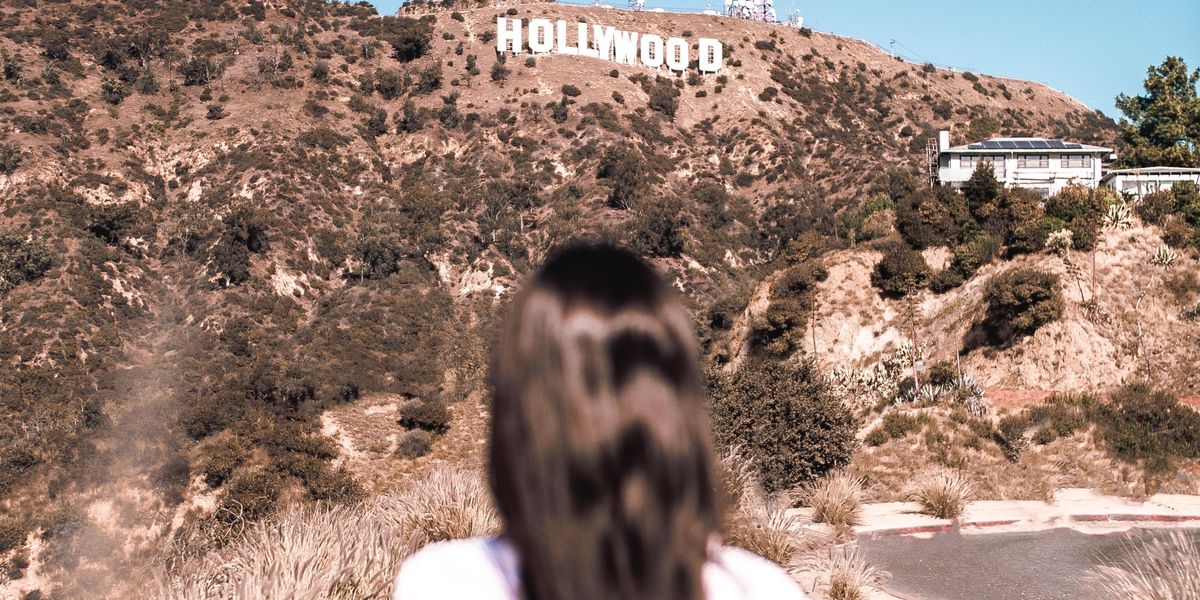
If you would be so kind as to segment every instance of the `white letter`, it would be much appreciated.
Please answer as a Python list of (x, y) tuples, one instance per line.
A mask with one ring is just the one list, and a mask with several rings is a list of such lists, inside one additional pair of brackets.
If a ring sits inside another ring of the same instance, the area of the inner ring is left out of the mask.
[(577, 25), (577, 53), (582, 56), (599, 57), (598, 50), (593, 47), (589, 47), (587, 42), (588, 38), (588, 24), (580, 21)]
[[(497, 52), (502, 53), (511, 47), (511, 51), (515, 53), (519, 53), (521, 49), (521, 19), (508, 19), (501, 17), (497, 17)], [(511, 21), (512, 25), (511, 29), (506, 28), (505, 24)]]
[(723, 46), (720, 41), (714, 39), (704, 38), (699, 38), (699, 70), (706, 73), (715, 72), (721, 69), (723, 65)]
[(685, 39), (678, 38), (669, 38), (666, 44), (665, 57), (665, 62), (670, 70), (680, 72), (684, 71), (688, 67), (690, 46)]
[(593, 25), (593, 41), (599, 58), (610, 60), (612, 59), (613, 44), (617, 34), (617, 30), (612, 27), (607, 27), (599, 25)]
[(638, 42), (638, 34), (634, 32), (627, 32), (617, 30), (616, 35), (614, 58), (616, 62), (633, 65), (637, 63)]
[(556, 25), (557, 39), (556, 52), (561, 54), (574, 55), (579, 53), (577, 48), (572, 46), (568, 46), (567, 41), (567, 23), (563, 20), (557, 20)]
[(532, 53), (545, 53), (550, 52), (553, 48), (553, 25), (548, 19), (532, 19), (528, 29), (528, 44)]
[(650, 34), (646, 34), (641, 37), (641, 61), (644, 66), (657, 69), (663, 64), (663, 42), (661, 36)]

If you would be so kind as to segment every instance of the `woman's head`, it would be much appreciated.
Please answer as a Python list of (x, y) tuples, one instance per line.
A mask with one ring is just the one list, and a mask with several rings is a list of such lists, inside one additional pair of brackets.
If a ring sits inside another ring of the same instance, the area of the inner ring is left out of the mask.
[(694, 337), (677, 297), (648, 264), (628, 252), (610, 247), (589, 245), (571, 247), (552, 256), (515, 299), (496, 348), (491, 377), (494, 404), (488, 475), (509, 536), (520, 557), (525, 598), (540, 600), (616, 598), (699, 598), (708, 537), (717, 532), (720, 519), (715, 493), (715, 472)]

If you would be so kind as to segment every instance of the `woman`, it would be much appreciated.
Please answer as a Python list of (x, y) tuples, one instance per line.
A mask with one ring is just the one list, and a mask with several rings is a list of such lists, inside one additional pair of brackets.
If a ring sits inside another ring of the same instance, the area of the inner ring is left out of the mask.
[(393, 592), (395, 600), (433, 597), (523, 600), (675, 599), (803, 599), (799, 586), (776, 566), (757, 556), (721, 545), (719, 535), (722, 511), (696, 347), (687, 316), (673, 293), (648, 264), (628, 252), (610, 247), (589, 245), (562, 250), (546, 262), (513, 303), (498, 344), (491, 374), (493, 420), (489, 452), (489, 482), (505, 527), (502, 538), (455, 541), (428, 546), (403, 563)]

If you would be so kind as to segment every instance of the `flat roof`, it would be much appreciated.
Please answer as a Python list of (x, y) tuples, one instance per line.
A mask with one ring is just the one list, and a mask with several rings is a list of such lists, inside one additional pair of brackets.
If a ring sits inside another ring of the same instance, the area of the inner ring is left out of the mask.
[(1112, 149), (1103, 147), (1043, 138), (1029, 137), (1017, 138), (996, 138), (970, 144), (950, 147), (943, 153), (978, 154), (989, 154), (999, 151), (1003, 152), (1030, 151), (1038, 153), (1082, 153), (1087, 154), (1098, 153), (1111, 153)]

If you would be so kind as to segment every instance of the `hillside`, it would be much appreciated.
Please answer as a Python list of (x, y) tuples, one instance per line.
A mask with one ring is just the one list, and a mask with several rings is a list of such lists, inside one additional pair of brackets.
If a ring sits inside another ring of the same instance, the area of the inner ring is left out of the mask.
[[(163, 556), (220, 546), (287, 502), (349, 502), (389, 490), (434, 464), (477, 464), (487, 414), (480, 384), (495, 320), (514, 286), (556, 245), (580, 236), (619, 240), (652, 257), (684, 293), (711, 363), (733, 368), (777, 296), (770, 287), (796, 265), (820, 258), (828, 275), (812, 287), (815, 357), (828, 370), (871, 368), (913, 333), (897, 320), (905, 303), (880, 297), (869, 281), (883, 243), (899, 238), (890, 223), (868, 236), (860, 215), (873, 195), (897, 202), (917, 192), (926, 139), (949, 128), (958, 142), (1004, 134), (1055, 137), (1112, 146), (1119, 135), (1112, 121), (1044, 85), (906, 64), (861, 40), (725, 18), (542, 4), (435, 11), (416, 19), (379, 18), (367, 7), (307, 0), (88, 3), (0, 0), (0, 251), (0, 399), (0, 558), (12, 567), (0, 595), (59, 586), (64, 596), (118, 594), (111, 573), (143, 572)], [(1141, 224), (1105, 233), (1099, 254), (1100, 313), (1069, 305), (1067, 316), (1014, 347), (966, 349), (962, 363), (987, 388), (1081, 392), (1146, 377), (1189, 396), (1200, 392), (1200, 376), (1186, 366), (1200, 332), (1180, 315), (1195, 298), (1184, 282), (1173, 297), (1145, 269), (1162, 232)], [(566, 19), (670, 36), (722, 39), (727, 67), (718, 75), (676, 75), (595, 59), (557, 55), (496, 57), (495, 17)], [(992, 274), (1024, 263), (1066, 274), (1061, 257), (1039, 252), (987, 264), (955, 290), (920, 295), (918, 329), (932, 360), (956, 357), (977, 316), (980, 289)], [(449, 432), (430, 441), (396, 422), (401, 413)], [(1181, 249), (1176, 272), (1195, 271), (1196, 258)], [(810, 351), (805, 341), (777, 357), (798, 361)], [(945, 261), (950, 249), (929, 248), (930, 263)], [(1088, 251), (1076, 250), (1073, 262), (1090, 265)], [(1063, 277), (1064, 295), (1074, 294), (1075, 280)]]

